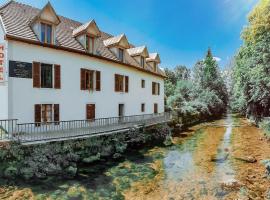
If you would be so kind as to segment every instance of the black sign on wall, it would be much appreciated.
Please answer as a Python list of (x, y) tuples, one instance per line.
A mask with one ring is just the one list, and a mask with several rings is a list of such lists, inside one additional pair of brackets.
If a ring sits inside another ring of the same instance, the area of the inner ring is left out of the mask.
[(9, 77), (24, 78), (32, 79), (32, 63), (21, 62), (17, 61), (9, 61)]

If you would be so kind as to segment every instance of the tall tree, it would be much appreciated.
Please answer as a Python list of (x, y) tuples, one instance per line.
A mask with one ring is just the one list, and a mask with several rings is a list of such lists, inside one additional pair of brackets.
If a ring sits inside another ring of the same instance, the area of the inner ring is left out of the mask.
[(252, 117), (258, 122), (262, 117), (270, 115), (270, 40), (270, 0), (261, 0), (255, 7), (249, 16), (249, 25), (244, 30), (242, 34), (242, 39), (244, 40), (244, 44), (240, 49), (236, 57), (236, 63), (234, 69), (233, 78), (234, 86), (233, 90), (234, 94), (234, 100), (233, 104), (236, 109), (245, 113), (248, 117)]

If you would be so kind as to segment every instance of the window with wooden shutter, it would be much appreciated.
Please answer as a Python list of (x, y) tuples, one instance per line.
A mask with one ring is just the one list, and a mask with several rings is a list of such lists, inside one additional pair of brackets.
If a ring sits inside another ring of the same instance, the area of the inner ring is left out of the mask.
[(59, 104), (54, 104), (54, 121), (56, 125), (58, 125), (60, 120), (60, 110), (59, 106), (60, 108)]
[(158, 83), (158, 95), (160, 95), (160, 83)]
[(38, 62), (33, 62), (33, 87), (36, 88), (40, 88), (41, 77), (40, 70), (41, 72), (40, 67), (40, 63)]
[(86, 119), (89, 120), (94, 120), (95, 118), (95, 104), (87, 104), (86, 107)]
[(125, 92), (128, 93), (129, 91), (129, 77), (127, 76), (125, 76)]
[(101, 89), (101, 72), (100, 71), (96, 71), (96, 91), (100, 91)]
[(54, 88), (57, 89), (61, 89), (61, 66), (59, 65), (54, 65)]
[(36, 122), (35, 126), (40, 126), (41, 120), (41, 105), (39, 104), (35, 104), (34, 110), (35, 114), (34, 112), (35, 117), (34, 115), (35, 119), (35, 124)]
[(80, 87), (81, 85), (81, 90), (85, 90), (86, 88), (86, 83), (85, 85), (86, 80), (85, 77), (86, 77), (85, 73), (86, 75), (86, 70), (85, 69), (81, 69), (80, 72), (81, 79), (80, 77), (81, 82)]

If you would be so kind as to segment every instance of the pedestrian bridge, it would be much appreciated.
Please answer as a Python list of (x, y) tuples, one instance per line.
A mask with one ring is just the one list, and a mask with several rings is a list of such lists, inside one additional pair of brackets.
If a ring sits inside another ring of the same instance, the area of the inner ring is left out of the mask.
[(5, 120), (0, 120), (0, 141), (14, 141), (18, 142), (22, 144), (35, 144), (76, 139), (93, 137), (94, 136), (116, 134), (116, 133), (125, 132), (133, 128), (148, 127), (153, 125), (165, 123), (171, 120), (172, 116), (168, 111), (164, 113), (152, 114), (117, 117), (107, 118), (103, 118), (91, 120), (78, 120), (64, 121), (41, 123), (23, 123), (19, 124), (17, 119)]

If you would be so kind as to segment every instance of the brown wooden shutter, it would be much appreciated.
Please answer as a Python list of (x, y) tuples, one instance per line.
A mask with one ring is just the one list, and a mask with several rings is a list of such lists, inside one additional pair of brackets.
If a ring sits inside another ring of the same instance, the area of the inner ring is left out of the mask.
[(40, 126), (41, 118), (41, 105), (39, 104), (35, 104), (35, 112), (34, 110), (35, 114), (35, 122), (36, 124), (35, 123), (36, 126)]
[(129, 91), (129, 77), (127, 76), (125, 76), (125, 92), (128, 93)]
[(61, 66), (59, 65), (54, 65), (54, 88), (57, 89), (61, 89)]
[(94, 120), (95, 118), (95, 104), (87, 104), (86, 107), (86, 116), (87, 120)]
[(158, 95), (160, 95), (160, 83), (158, 83)]
[(115, 92), (118, 92), (119, 88), (119, 85), (118, 76), (119, 75), (115, 74)]
[(86, 77), (85, 73), (86, 75), (86, 70), (81, 68), (80, 72), (81, 82), (80, 87), (81, 85), (81, 90), (86, 90), (86, 84), (85, 81), (86, 83), (85, 75)]
[(54, 121), (57, 123), (54, 124), (60, 124), (56, 122), (59, 122), (60, 120), (60, 108), (59, 104), (54, 104)]
[(152, 82), (152, 95), (156, 94), (155, 93), (155, 84), (156, 83)]
[(33, 71), (32, 69), (33, 73), (33, 87), (36, 88), (40, 88), (41, 84), (40, 81), (41, 83), (41, 76), (40, 71), (41, 71), (40, 67), (40, 63), (38, 62), (33, 62)]
[(101, 89), (101, 72), (100, 71), (96, 71), (96, 91), (100, 91)]

